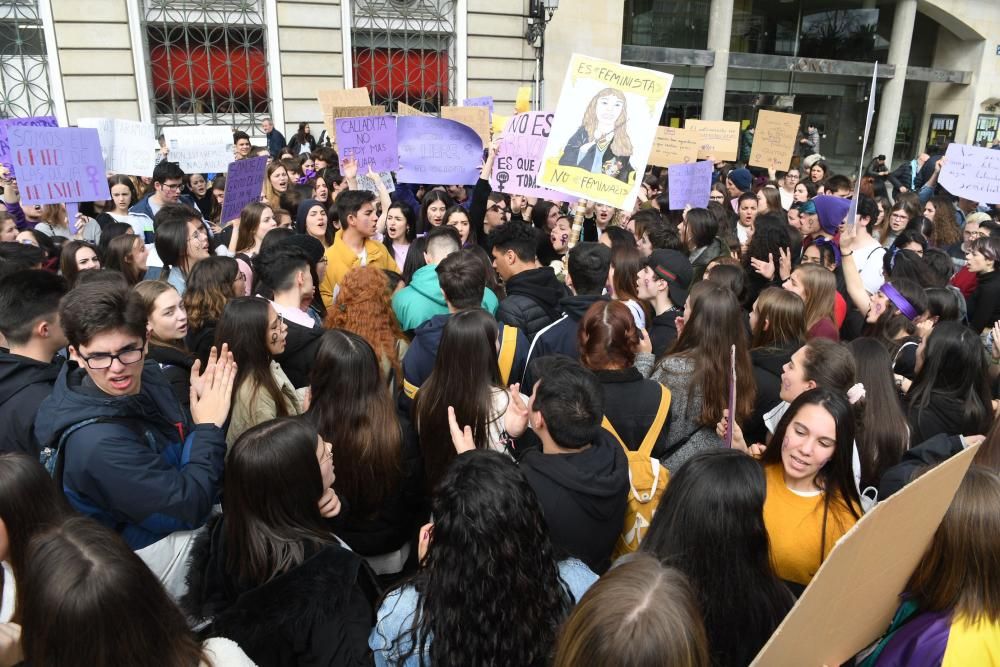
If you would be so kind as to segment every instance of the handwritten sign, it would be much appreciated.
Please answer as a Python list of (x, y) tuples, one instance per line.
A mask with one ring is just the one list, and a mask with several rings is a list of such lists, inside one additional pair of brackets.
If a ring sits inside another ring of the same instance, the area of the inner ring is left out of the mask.
[(400, 168), (396, 175), (400, 183), (432, 183), (450, 185), (474, 185), (479, 177), (482, 155), (481, 140), (473, 129), (454, 121), (430, 117), (401, 117), (397, 119), (398, 149)]
[(509, 119), (504, 129), (498, 148), (490, 178), (491, 187), (495, 191), (541, 198), (552, 201), (567, 201), (575, 198), (560, 192), (539, 186), (537, 182), (537, 172), (542, 159), (554, 116), (553, 112), (540, 111), (518, 114)]
[(396, 120), (393, 116), (375, 116), (339, 118), (335, 121), (338, 150), (342, 157), (351, 156), (357, 160), (359, 171), (367, 172), (369, 166), (376, 171), (390, 171), (398, 168)]
[(97, 130), (90, 128), (73, 128), (14, 126), (7, 128), (10, 154), (17, 177), (23, 204), (44, 204), (89, 201), (105, 201), (111, 198)]
[(485, 107), (477, 107), (473, 106), (465, 107), (459, 107), (447, 106), (441, 108), (441, 117), (456, 121), (465, 125), (473, 129), (480, 136), (483, 146), (488, 146), (491, 140), (490, 127), (490, 117), (489, 110)]
[(224, 126), (209, 126), (187, 126), (167, 127), (163, 129), (164, 138), (169, 151), (168, 159), (178, 163), (186, 173), (212, 173), (226, 171), (233, 160), (233, 137), (231, 128)]
[(155, 137), (155, 128), (152, 123), (110, 118), (81, 118), (77, 122), (78, 127), (97, 129), (106, 167), (110, 171), (120, 174), (151, 177), (155, 164), (156, 153), (152, 148)]
[(377, 106), (341, 107), (334, 107), (324, 112), (324, 125), (332, 141), (336, 143), (336, 120), (340, 118), (350, 118), (379, 116), (385, 114), (385, 106), (375, 105)]
[(685, 122), (685, 128), (695, 130), (699, 133), (701, 143), (699, 148), (698, 159), (704, 159), (710, 156), (717, 161), (735, 161), (738, 156), (738, 149), (740, 130), (740, 123), (735, 121), (710, 121), (690, 119)]
[(942, 167), (938, 181), (951, 194), (984, 204), (1000, 204), (1000, 151), (985, 148), (953, 143), (946, 150), (946, 161)]
[(660, 126), (657, 128), (648, 162), (652, 165), (666, 167), (675, 164), (694, 163), (697, 159), (700, 144), (700, 136), (696, 130)]
[(700, 161), (690, 164), (682, 164), (670, 165), (668, 173), (668, 193), (670, 210), (682, 210), (687, 206), (699, 208), (707, 207), (711, 188), (713, 166), (710, 161)]
[(225, 223), (239, 217), (242, 210), (247, 204), (260, 200), (268, 160), (267, 156), (261, 156), (234, 161), (230, 163), (227, 174), (224, 200), (220, 219)]
[(749, 161), (750, 166), (776, 170), (788, 170), (795, 150), (797, 135), (801, 119), (800, 115), (765, 110), (761, 110), (758, 115)]
[(492, 96), (482, 96), (484, 97), (468, 98), (462, 100), (462, 106), (469, 107), (487, 107), (492, 115), (494, 108), (494, 100)]
[(428, 117), (430, 114), (425, 113), (414, 107), (403, 102), (397, 102), (397, 116), (423, 116)]
[(7, 128), (18, 126), (37, 127), (58, 127), (58, 123), (55, 117), (49, 116), (44, 116), (40, 117), (16, 118), (0, 120), (0, 163), (14, 174), (7, 136)]
[[(366, 173), (358, 173), (356, 178), (359, 189), (369, 191), (378, 194), (379, 190), (375, 180)], [(391, 193), (395, 190), (396, 184), (390, 171), (377, 172), (377, 176), (387, 191)]]

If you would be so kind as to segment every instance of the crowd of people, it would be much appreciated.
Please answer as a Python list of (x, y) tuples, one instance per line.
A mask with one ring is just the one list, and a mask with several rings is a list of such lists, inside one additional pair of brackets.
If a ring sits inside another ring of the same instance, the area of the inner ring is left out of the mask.
[[(484, 149), (481, 177), (474, 185), (399, 185), (391, 192), (302, 124), (288, 145), (267, 120), (265, 147), (236, 131), (235, 157), (269, 156), (261, 197), (233, 220), (220, 220), (226, 185), (223, 174), (186, 174), (165, 149), (150, 179), (109, 175), (110, 201), (84, 203), (72, 222), (63, 204), (21, 205), (16, 178), (4, 172), (0, 234), (0, 557), (3, 561), (0, 665), (201, 665), (747, 665), (767, 642), (839, 541), (865, 513), (930, 467), (977, 443), (981, 448), (902, 596), (892, 627), (857, 661), (880, 667), (913, 664), (992, 664), (1000, 653), (1000, 427), (996, 418), (1000, 354), (1000, 209), (954, 197), (936, 182), (945, 158), (932, 149), (892, 171), (877, 158), (857, 183), (821, 159), (817, 128), (807, 128), (792, 169), (776, 173), (716, 161), (708, 206), (669, 210), (669, 169), (646, 168), (635, 209), (540, 200), (489, 188), (499, 138)], [(856, 218), (847, 218), (854, 186), (860, 187)], [(730, 404), (730, 363), (735, 367), (735, 400)]]

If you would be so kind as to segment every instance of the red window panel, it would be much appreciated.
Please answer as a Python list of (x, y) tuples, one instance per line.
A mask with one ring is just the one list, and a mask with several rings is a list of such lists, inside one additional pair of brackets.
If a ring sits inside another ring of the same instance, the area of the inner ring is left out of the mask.
[(375, 100), (399, 100), (422, 107), (421, 102), (438, 107), (447, 103), (449, 78), (448, 53), (443, 51), (412, 49), (356, 48), (354, 52), (354, 86), (367, 87)]
[(150, 52), (152, 80), (155, 100), (168, 104), (174, 99), (178, 102), (197, 100), (212, 106), (246, 107), (245, 111), (253, 110), (262, 103), (266, 107), (268, 96), (266, 57), (264, 49), (246, 45), (214, 45), (185, 46), (177, 43), (166, 44), (151, 44)]

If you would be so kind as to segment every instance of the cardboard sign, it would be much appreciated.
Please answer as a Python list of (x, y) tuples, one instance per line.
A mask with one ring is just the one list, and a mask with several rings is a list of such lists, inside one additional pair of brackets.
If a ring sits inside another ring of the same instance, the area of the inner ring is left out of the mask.
[(457, 185), (473, 185), (478, 181), (482, 159), (481, 140), (474, 130), (460, 123), (446, 119), (430, 117), (402, 117), (397, 119), (399, 166), (396, 179), (402, 183)]
[(351, 118), (338, 118), (335, 122), (338, 150), (341, 158), (352, 157), (357, 160), (359, 172), (367, 172), (369, 166), (376, 171), (390, 171), (398, 168), (396, 117), (383, 115)]
[(519, 87), (516, 94), (515, 107), (515, 113), (523, 113), (529, 111), (531, 107), (531, 95), (532, 89), (530, 85)]
[(506, 116), (497, 114), (493, 114), (491, 120), (491, 129), (494, 137), (500, 135), (504, 130), (511, 116)]
[[(356, 178), (359, 189), (369, 191), (379, 195), (380, 192), (375, 180), (366, 173), (359, 173)], [(378, 177), (387, 191), (391, 193), (395, 190), (396, 185), (391, 172), (387, 171), (376, 172)]]
[(106, 167), (110, 171), (120, 174), (151, 177), (154, 168), (156, 153), (151, 147), (155, 138), (155, 126), (151, 123), (121, 119), (101, 118), (82, 118), (77, 121), (78, 128), (95, 128), (98, 132)]
[(466, 107), (459, 107), (447, 106), (441, 108), (441, 117), (456, 121), (465, 125), (475, 130), (482, 140), (482, 146), (487, 146), (491, 143), (490, 111), (485, 107), (472, 106)]
[(462, 100), (462, 106), (467, 107), (487, 107), (492, 115), (494, 108), (494, 100), (492, 96), (482, 96), (484, 97), (468, 98)]
[(890, 625), (906, 583), (925, 552), (979, 447), (975, 445), (950, 458), (877, 505), (840, 539), (796, 604), (751, 664), (756, 667), (790, 667), (840, 665), (879, 638)]
[(40, 127), (58, 127), (58, 123), (55, 117), (49, 116), (43, 116), (39, 117), (19, 118), (4, 119), (0, 121), (0, 165), (2, 165), (15, 176), (11, 159), (7, 132), (8, 128), (17, 126)]
[(403, 102), (397, 102), (397, 116), (421, 116), (428, 117), (432, 115), (425, 113), (418, 109)]
[(634, 205), (658, 123), (673, 77), (666, 73), (632, 67), (573, 53), (564, 81), (538, 179), (538, 184), (592, 201), (630, 211)]
[(17, 177), (22, 203), (27, 205), (90, 201), (105, 201), (111, 198), (97, 130), (90, 128), (67, 128), (31, 126), (7, 127), (10, 155)]
[(375, 105), (377, 106), (341, 107), (334, 107), (324, 111), (324, 125), (332, 142), (336, 143), (336, 120), (340, 118), (352, 118), (378, 116), (385, 114), (385, 106)]
[(1000, 151), (985, 148), (953, 143), (948, 146), (946, 153), (946, 160), (943, 165), (939, 177), (939, 182), (951, 194), (984, 204), (1000, 204)]
[(656, 130), (652, 150), (648, 159), (648, 163), (654, 166), (666, 167), (675, 164), (693, 163), (697, 160), (700, 143), (700, 136), (696, 130), (659, 126)]
[(685, 122), (685, 128), (695, 130), (699, 133), (701, 143), (699, 148), (698, 159), (704, 159), (710, 156), (717, 161), (735, 161), (738, 156), (738, 150), (740, 131), (740, 123), (735, 121), (709, 121), (690, 119)]
[(241, 210), (248, 204), (260, 200), (268, 160), (267, 156), (260, 156), (235, 161), (230, 164), (228, 169), (222, 210), (220, 220), (225, 223), (240, 217)]
[(759, 111), (748, 165), (777, 171), (788, 169), (795, 151), (797, 135), (801, 119), (800, 115), (764, 110)]
[(554, 116), (553, 112), (540, 111), (518, 114), (509, 119), (502, 133), (489, 182), (493, 190), (510, 194), (518, 194), (554, 201), (567, 201), (575, 198), (560, 192), (539, 186), (537, 182), (537, 172), (542, 159)]
[(371, 106), (369, 91), (365, 86), (360, 88), (336, 89), (326, 89), (317, 91), (317, 97), (324, 114), (330, 109), (338, 107)]
[(668, 175), (668, 194), (670, 210), (682, 210), (688, 206), (699, 208), (707, 207), (711, 190), (713, 165), (710, 161), (700, 161), (690, 164), (677, 164), (669, 166)]
[(224, 126), (180, 126), (163, 128), (163, 133), (169, 152), (168, 159), (179, 164), (186, 173), (213, 173), (226, 171), (230, 162), (234, 161), (233, 148), (233, 134), (231, 128)]

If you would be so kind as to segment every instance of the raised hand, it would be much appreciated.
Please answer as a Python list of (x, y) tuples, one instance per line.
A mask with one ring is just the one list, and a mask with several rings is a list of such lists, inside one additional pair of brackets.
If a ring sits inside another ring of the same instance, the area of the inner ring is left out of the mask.
[(237, 368), (229, 349), (225, 344), (215, 364), (209, 364), (204, 374), (198, 374), (201, 365), (196, 361), (192, 369), (190, 399), (192, 418), (196, 424), (214, 424), (221, 428), (227, 419), (231, 405), (231, 400)]
[(529, 411), (521, 396), (519, 383), (511, 384), (508, 391), (509, 397), (509, 402), (507, 410), (505, 414), (505, 429), (509, 435), (515, 438), (520, 437), (527, 429)]
[(358, 171), (358, 164), (356, 159), (351, 155), (347, 155), (341, 161), (341, 173), (344, 178), (348, 180), (352, 180), (356, 179)]
[(449, 429), (451, 436), (453, 445), (457, 453), (461, 454), (475, 449), (475, 444), (471, 428), (468, 426), (460, 427), (453, 407), (448, 405), (448, 413)]
[(751, 257), (750, 262), (753, 269), (759, 274), (768, 280), (772, 280), (776, 272), (775, 266), (773, 258), (773, 254), (769, 253), (767, 261), (762, 260)]
[(792, 270), (791, 248), (779, 247), (779, 269), (778, 269), (780, 280), (785, 280), (790, 277)]
[(636, 352), (645, 353), (652, 353), (652, 344), (650, 338), (646, 329), (639, 329), (640, 341)]

